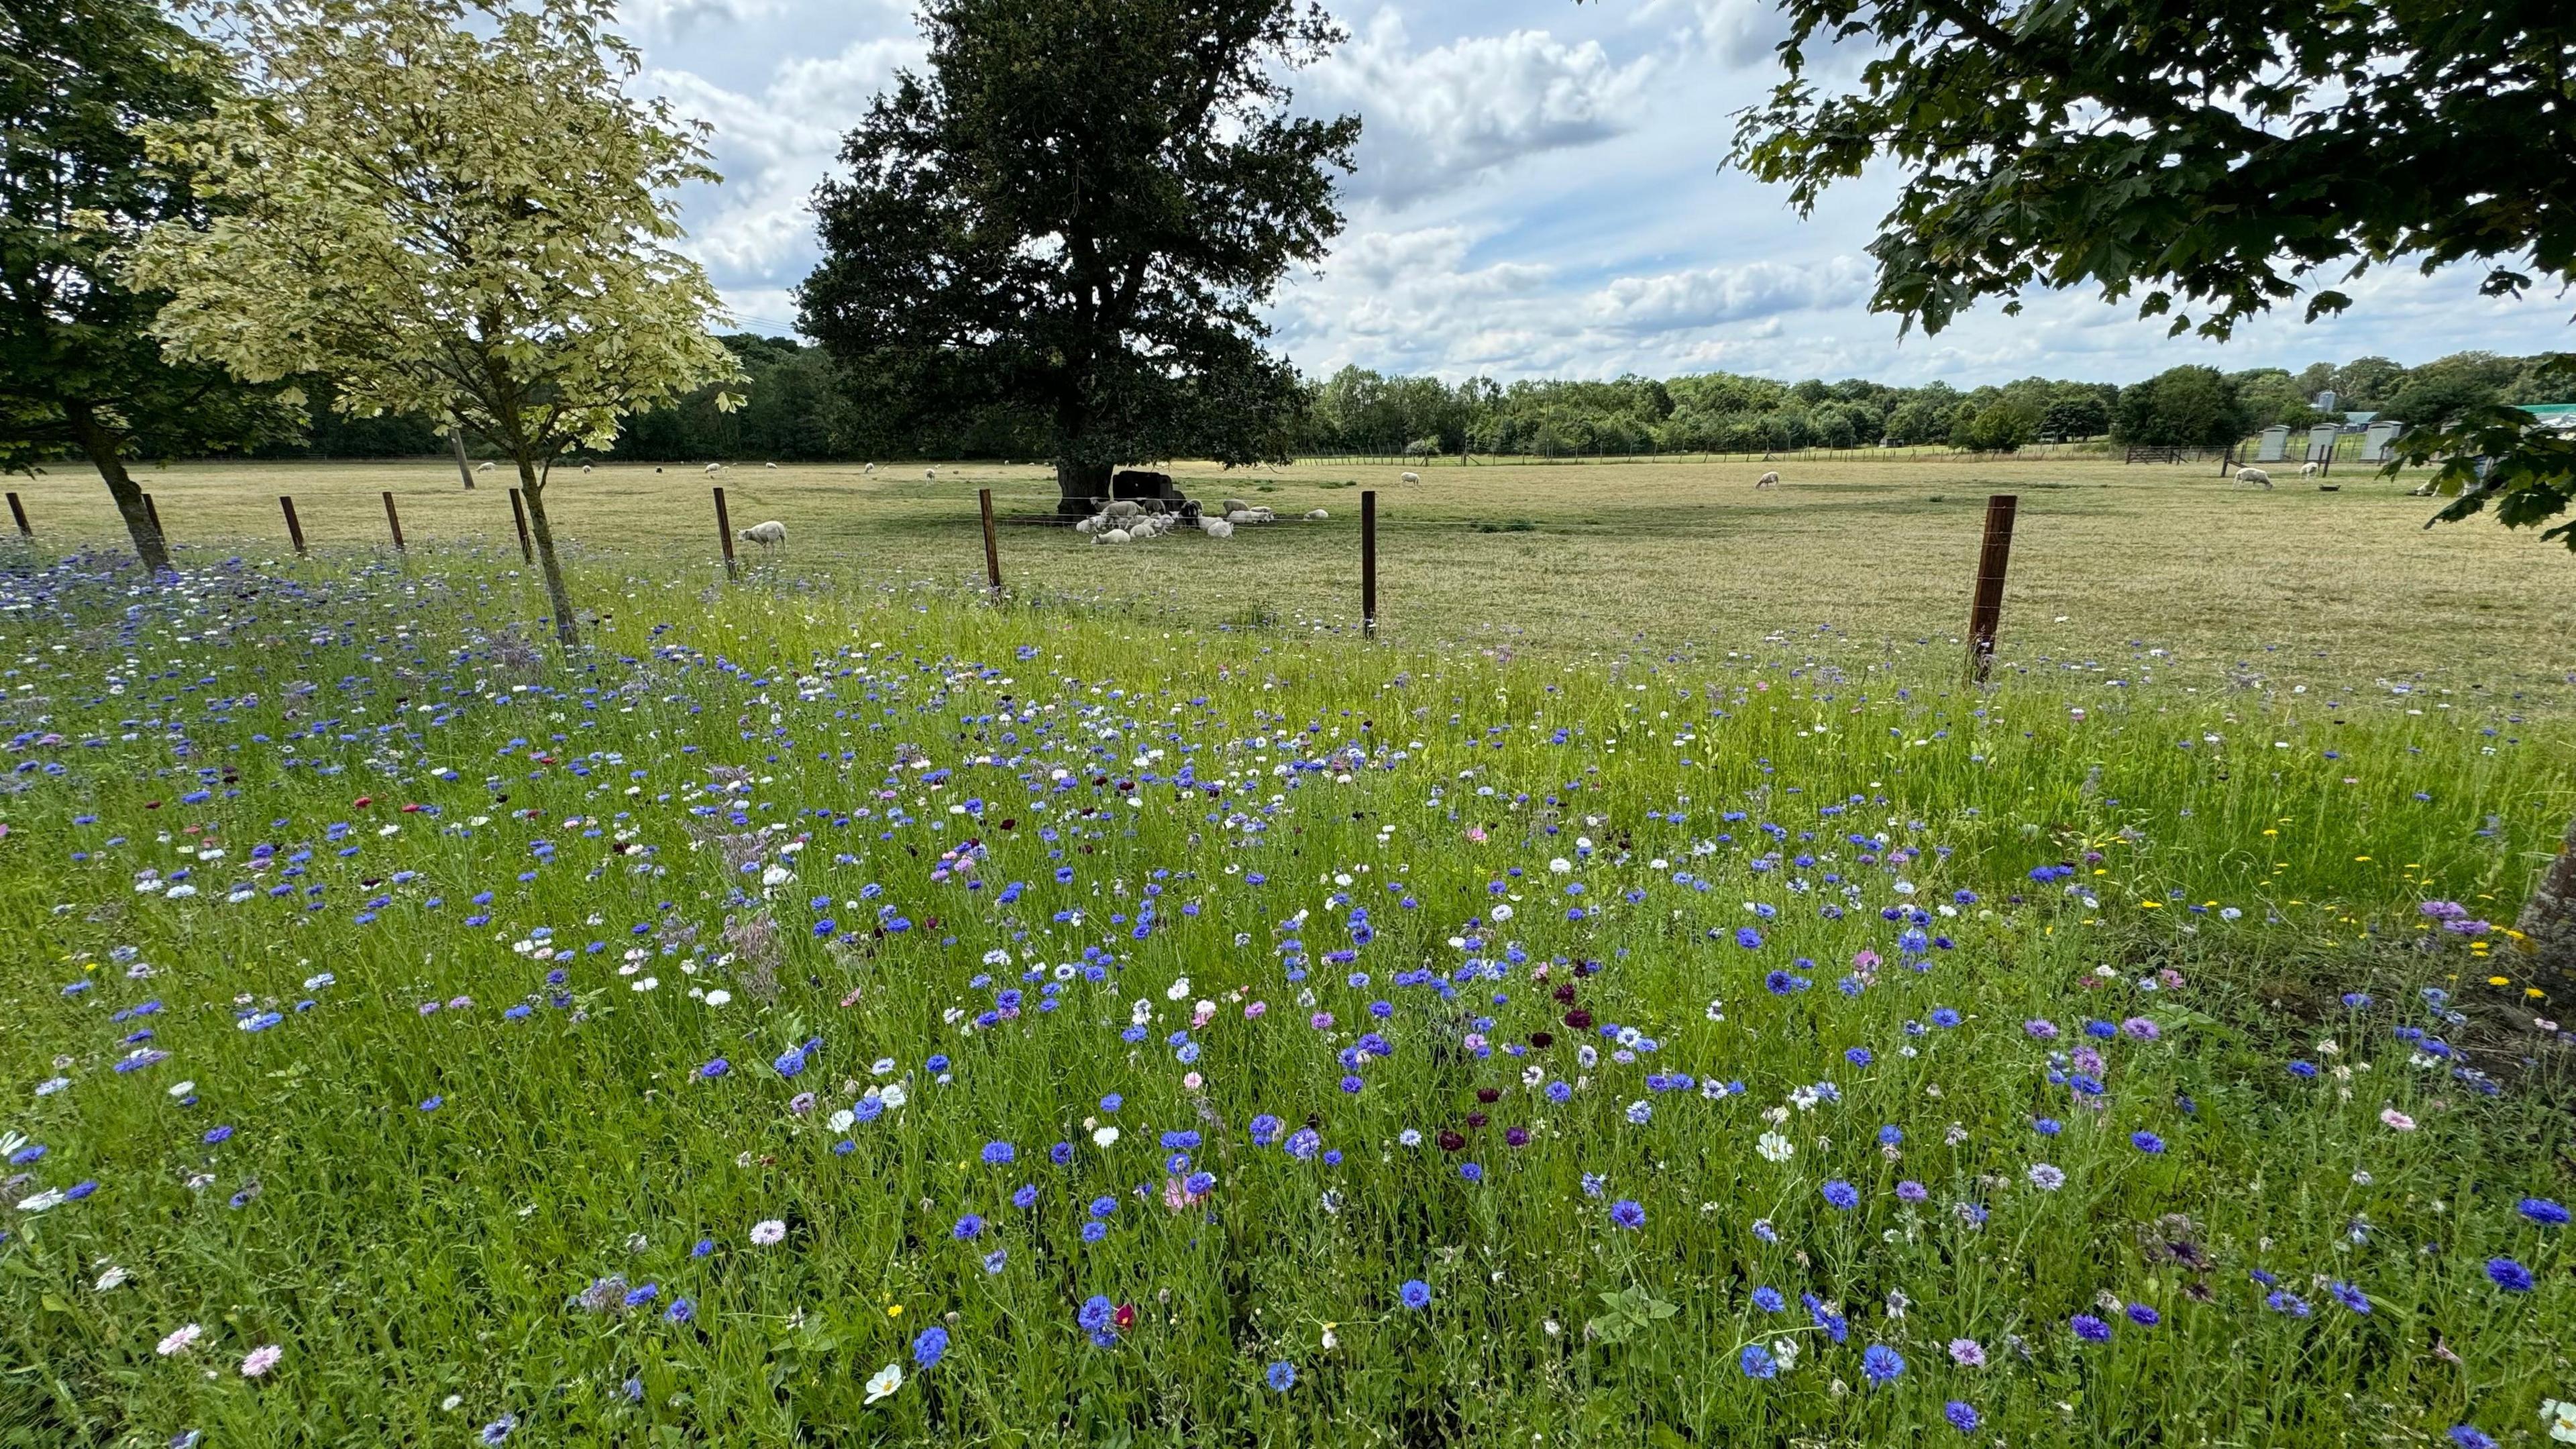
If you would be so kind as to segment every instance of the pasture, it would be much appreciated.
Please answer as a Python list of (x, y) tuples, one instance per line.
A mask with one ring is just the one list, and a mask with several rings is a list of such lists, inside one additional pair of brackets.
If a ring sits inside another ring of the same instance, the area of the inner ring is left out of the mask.
[[(111, 556), (103, 489), (68, 470), (31, 489), (38, 545), (0, 555), (0, 1147), (0, 1445), (1575, 1445), (2536, 1443), (2575, 1423), (2570, 1032), (2502, 929), (2576, 804), (2565, 556), (2486, 526), (2415, 532), (2426, 506), (2380, 481), (2242, 495), (2187, 470), (1853, 464), (1756, 496), (1740, 464), (1393, 470), (1291, 469), (1207, 486), (1334, 519), (1119, 549), (1024, 525), (1002, 535), (1013, 600), (983, 600), (972, 488), (1039, 503), (1034, 469), (733, 470), (736, 521), (785, 520), (791, 551), (724, 583), (699, 472), (604, 469), (554, 494), (593, 629), (569, 656), (549, 644), (495, 484), (468, 496), (439, 465), (173, 468), (150, 479), (186, 574), (156, 590)], [(1998, 683), (1963, 686), (1957, 637), (1984, 492), (2025, 500)], [(1355, 483), (1384, 489), (1386, 628), (1355, 638)], [(275, 494), (297, 495), (317, 556), (283, 549)], [(414, 551), (392, 558), (374, 496), (398, 490)]]
[[(1390, 641), (1579, 655), (1737, 648), (1822, 630), (1870, 647), (1955, 639), (1962, 631), (1986, 494), (2010, 490), (2022, 500), (1999, 652), (2004, 667), (2149, 669), (2203, 688), (2263, 679), (2324, 686), (2381, 679), (2522, 693), (2527, 708), (2565, 709), (2576, 661), (2576, 557), (2482, 521), (2421, 530), (2435, 504), (2355, 464), (2341, 467), (2328, 494), (2285, 470), (2273, 492), (2233, 489), (2210, 465), (2123, 465), (2115, 459), (1950, 456), (1896, 459), (1419, 465), (1421, 484), (1399, 485), (1400, 467), (1320, 464), (1233, 471), (1184, 463), (1172, 469), (1193, 497), (1239, 496), (1290, 517), (1323, 507), (1333, 519), (1248, 530), (1231, 541), (1175, 536), (1127, 550), (1091, 547), (1067, 532), (1008, 521), (1053, 509), (1052, 476), (1035, 466), (904, 464), (730, 468), (712, 480), (695, 467), (618, 464), (559, 472), (547, 493), (559, 536), (608, 567), (648, 558), (704, 582), (719, 577), (709, 484), (726, 487), (736, 527), (775, 517), (791, 531), (783, 556), (746, 558), (789, 576), (952, 592), (981, 586), (975, 489), (995, 489), (1004, 578), (1024, 601), (1078, 603), (1178, 627), (1306, 631), (1356, 626), (1359, 489), (1380, 490), (1382, 624)], [(294, 494), (307, 536), (326, 557), (386, 549), (379, 490), (393, 490), (416, 553), (476, 546), (516, 567), (505, 469), (465, 493), (448, 461), (186, 465), (140, 474), (188, 558), (286, 554), (277, 495)], [(96, 477), (70, 463), (37, 480), (20, 480), (45, 549), (121, 544), (122, 530)], [(1756, 493), (1752, 478), (1779, 465), (1785, 486)]]

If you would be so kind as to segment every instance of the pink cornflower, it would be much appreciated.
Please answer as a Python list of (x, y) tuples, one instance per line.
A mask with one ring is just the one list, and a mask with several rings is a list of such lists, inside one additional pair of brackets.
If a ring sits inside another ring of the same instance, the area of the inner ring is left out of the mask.
[(282, 1358), (282, 1346), (269, 1344), (254, 1349), (244, 1357), (239, 1370), (242, 1376), (248, 1378), (259, 1378), (269, 1372)]
[(2379, 1116), (2384, 1125), (2401, 1132), (2415, 1130), (2417, 1124), (2411, 1117), (2391, 1107), (2383, 1109)]

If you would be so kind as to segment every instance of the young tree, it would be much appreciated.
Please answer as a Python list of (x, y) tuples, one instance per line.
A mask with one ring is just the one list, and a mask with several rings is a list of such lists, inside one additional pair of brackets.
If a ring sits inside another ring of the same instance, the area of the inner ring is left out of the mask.
[[(1879, 266), (1872, 306), (1936, 332), (1964, 307), (2034, 287), (2097, 285), (2114, 300), (2144, 288), (2140, 312), (2222, 339), (2240, 321), (2307, 292), (2309, 319), (2352, 305), (2332, 284), (2377, 264), (2482, 262), (2488, 294), (2519, 294), (2539, 275), (2576, 283), (2576, 106), (2568, 103), (2576, 5), (2287, 0), (1779, 0), (1790, 30), (1779, 50), (1787, 73), (1767, 102), (1740, 117), (1731, 159), (1759, 178), (1787, 184), (1802, 211), (1829, 185), (1891, 160), (1901, 188), (1870, 249)], [(2464, 518), (2493, 503), (2508, 526), (2543, 526), (2576, 504), (2576, 440), (2534, 428), (2530, 415), (2493, 403), (2405, 439), (2402, 461), (2447, 457), (2440, 484), (2457, 495), (2436, 520)], [(2576, 828), (2519, 923), (2561, 1001), (2576, 995)], [(1821, 43), (1874, 50), (1850, 90), (1826, 94), (1808, 76), (1809, 49)], [(2560, 354), (2548, 377), (2576, 387), (2576, 353)], [(2576, 550), (2576, 522), (2545, 532)]]
[(1292, 369), (1262, 350), (1259, 310), (1291, 263), (1316, 262), (1341, 225), (1328, 168), (1348, 170), (1360, 123), (1291, 116), (1282, 73), (1320, 57), (1344, 34), (1318, 5), (1281, 0), (929, 0), (921, 19), (930, 47), (928, 76), (905, 75), (874, 102), (841, 151), (849, 171), (815, 193), (825, 258), (801, 288), (802, 329), (925, 409), (1003, 404), (1040, 410), (1049, 418), (1064, 509), (1083, 513), (1118, 461), (1202, 455), (1227, 464), (1285, 457), (1300, 392)]
[(608, 0), (239, 0), (216, 12), (256, 67), (249, 94), (219, 103), (211, 119), (154, 129), (154, 152), (225, 207), (207, 223), (171, 222), (152, 230), (136, 253), (135, 282), (172, 293), (155, 326), (172, 357), (220, 364), (247, 381), (320, 373), (335, 383), (334, 406), (355, 416), (390, 412), (463, 423), (515, 462), (560, 640), (577, 642), (576, 620), (544, 501), (549, 467), (568, 448), (610, 446), (621, 418), (740, 375), (732, 354), (707, 330), (717, 302), (702, 269), (669, 249), (680, 233), (669, 193), (683, 182), (713, 180), (697, 135), (663, 104), (626, 95), (640, 58), (611, 30)]
[(166, 19), (151, 0), (0, 0), (0, 208), (0, 471), (27, 471), (67, 454), (85, 455), (105, 481), (142, 563), (155, 574), (170, 568), (166, 545), (126, 464), (134, 457), (197, 453), (291, 437), (302, 415), (284, 389), (240, 387), (220, 367), (168, 363), (147, 330), (162, 298), (128, 288), (119, 275), (123, 253), (149, 226), (202, 215), (187, 185), (149, 166), (136, 124), (205, 118), (231, 82), (220, 53)]

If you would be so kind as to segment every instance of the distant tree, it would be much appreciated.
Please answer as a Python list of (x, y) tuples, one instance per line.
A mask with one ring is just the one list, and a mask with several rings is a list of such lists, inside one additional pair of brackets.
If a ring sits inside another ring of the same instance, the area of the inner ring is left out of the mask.
[(2111, 410), (2098, 391), (2078, 385), (2056, 389), (2048, 401), (2038, 429), (2043, 436), (2066, 440), (2096, 437), (2109, 430)]
[(2379, 411), (2384, 417), (2424, 428), (2441, 428), (2480, 408), (2496, 403), (2501, 398), (2502, 386), (2479, 368), (2432, 364), (2411, 371)]
[(251, 382), (316, 372), (332, 379), (343, 412), (458, 419), (515, 462), (560, 640), (577, 642), (577, 623), (543, 500), (549, 466), (569, 448), (609, 446), (622, 418), (740, 374), (733, 355), (706, 330), (717, 303), (702, 270), (669, 248), (680, 234), (670, 193), (682, 183), (714, 180), (695, 132), (677, 123), (668, 104), (625, 95), (641, 59), (611, 30), (612, 0), (329, 0), (240, 0), (220, 12), (256, 65), (253, 95), (219, 103), (211, 119), (157, 128), (154, 152), (228, 209), (205, 223), (168, 221), (148, 234), (136, 257), (137, 282), (173, 293), (156, 324), (173, 357), (220, 364)]
[(302, 412), (286, 389), (240, 386), (219, 366), (166, 362), (148, 328), (164, 297), (128, 286), (121, 274), (124, 254), (147, 228), (167, 221), (200, 219), (204, 205), (183, 181), (149, 165), (137, 125), (206, 118), (232, 83), (220, 52), (173, 23), (150, 0), (0, 0), (0, 156), (5, 156), (5, 184), (0, 184), (0, 471), (35, 472), (40, 464), (71, 454), (84, 455), (105, 481), (141, 563), (156, 574), (170, 568), (167, 548), (127, 467), (128, 461), (260, 445), (293, 437)]
[[(2482, 263), (2489, 295), (2521, 294), (2539, 274), (2576, 284), (2576, 121), (2569, 97), (2576, 5), (2202, 0), (1785, 0), (1784, 77), (1768, 101), (1740, 117), (1732, 159), (1809, 209), (1826, 186), (1869, 169), (1895, 172), (1899, 195), (1870, 248), (1879, 268), (1872, 306), (1936, 332), (1977, 300), (2093, 283), (2116, 300), (2144, 288), (2142, 315), (2173, 315), (2173, 329), (2225, 338), (2240, 321), (2307, 292), (2309, 319), (2352, 305), (2330, 282), (2375, 265)], [(2444, 458), (2437, 485), (2456, 495), (2435, 520), (2465, 519), (2492, 504), (2506, 525), (2544, 527), (2576, 505), (2576, 438), (2535, 428), (2531, 416), (2496, 403), (2407, 435), (2390, 467)], [(2576, 827), (2523, 918), (2561, 998), (2576, 994)], [(1872, 52), (1849, 90), (1822, 92), (1807, 73), (1811, 48)], [(2576, 353), (2561, 353), (2542, 379), (2576, 388)], [(2576, 551), (2576, 521), (2543, 532)]]
[(1341, 225), (1330, 172), (1349, 169), (1360, 122), (1292, 115), (1284, 73), (1322, 57), (1344, 34), (1319, 6), (1282, 0), (929, 0), (920, 19), (930, 47), (927, 76), (906, 73), (874, 101), (840, 153), (848, 174), (827, 180), (814, 197), (825, 257), (801, 288), (802, 328), (855, 368), (875, 369), (925, 409), (995, 401), (1046, 415), (1065, 508), (1104, 492), (1114, 463), (1191, 454), (1234, 464), (1287, 455), (1301, 393), (1291, 368), (1263, 351), (1260, 309), (1291, 264), (1317, 262)]
[(2111, 428), (2113, 439), (2132, 446), (2169, 447), (2177, 446), (2222, 447), (2241, 441), (2256, 425), (2232, 381), (2211, 367), (2182, 365), (2121, 391)]
[(2334, 369), (2332, 387), (2338, 392), (2338, 411), (2376, 411), (2404, 381), (2406, 368), (2385, 357), (2365, 356)]

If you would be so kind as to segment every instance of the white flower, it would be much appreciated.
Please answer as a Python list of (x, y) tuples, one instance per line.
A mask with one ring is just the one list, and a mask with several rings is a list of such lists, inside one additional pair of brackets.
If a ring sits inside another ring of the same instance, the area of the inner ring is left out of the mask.
[(62, 1189), (51, 1189), (31, 1195), (15, 1204), (20, 1211), (31, 1213), (41, 1213), (61, 1205), (70, 1199)]
[(658, 987), (658, 977), (646, 976), (631, 983), (630, 989), (636, 992), (648, 992)]
[(873, 1063), (870, 1070), (872, 1075), (882, 1076), (894, 1071), (897, 1065), (894, 1059), (889, 1057), (879, 1059)]
[(1106, 1149), (1113, 1145), (1121, 1136), (1120, 1129), (1114, 1126), (1101, 1126), (1092, 1133), (1092, 1139), (1097, 1147)]
[(775, 1219), (765, 1219), (754, 1224), (749, 1233), (752, 1244), (763, 1246), (773, 1245), (783, 1240), (786, 1229), (783, 1221)]
[(1794, 1155), (1794, 1145), (1784, 1136), (1776, 1132), (1766, 1132), (1757, 1140), (1757, 1149), (1762, 1157), (1774, 1163), (1784, 1162)]
[(1168, 1000), (1177, 1002), (1188, 998), (1191, 993), (1191, 984), (1187, 976), (1180, 977), (1168, 987), (1165, 994)]
[(1490, 919), (1496, 923), (1508, 922), (1514, 915), (1513, 908), (1507, 904), (1496, 904), (1489, 913)]
[(781, 866), (773, 865), (763, 871), (761, 881), (765, 887), (773, 887), (787, 883), (794, 879), (793, 873)]
[(855, 1123), (855, 1113), (849, 1109), (840, 1109), (831, 1114), (825, 1121), (829, 1130), (835, 1133), (847, 1132)]
[(2576, 1403), (2549, 1399), (2541, 1407), (2542, 1418), (2552, 1441), (2564, 1443), (2576, 1443)]
[(183, 1325), (160, 1339), (155, 1351), (162, 1356), (170, 1356), (187, 1351), (203, 1333), (202, 1325), (192, 1322)]
[(2378, 1118), (2391, 1129), (2403, 1132), (2416, 1130), (2416, 1123), (2411, 1117), (2391, 1107), (2383, 1109)]
[(55, 1094), (71, 1084), (70, 1079), (62, 1076), (55, 1076), (39, 1082), (35, 1089), (35, 1094), (41, 1097)]
[(879, 1098), (888, 1109), (901, 1108), (908, 1100), (908, 1090), (899, 1082), (886, 1084), (878, 1093)]
[(707, 1005), (711, 1007), (720, 1008), (728, 1004), (732, 999), (729, 991), (719, 988), (706, 993), (703, 999)]
[(126, 1268), (111, 1263), (99, 1275), (95, 1284), (96, 1291), (103, 1292), (110, 1291), (130, 1280), (131, 1274)]
[(1562, 857), (1557, 857), (1550, 860), (1548, 867), (1551, 873), (1560, 875), (1570, 873), (1572, 866), (1571, 862)]
[(871, 1405), (891, 1396), (899, 1390), (905, 1378), (898, 1363), (888, 1363), (867, 1380), (865, 1403)]
[(183, 1080), (167, 1089), (169, 1095), (175, 1099), (184, 1099), (195, 1091), (195, 1083), (191, 1080)]

